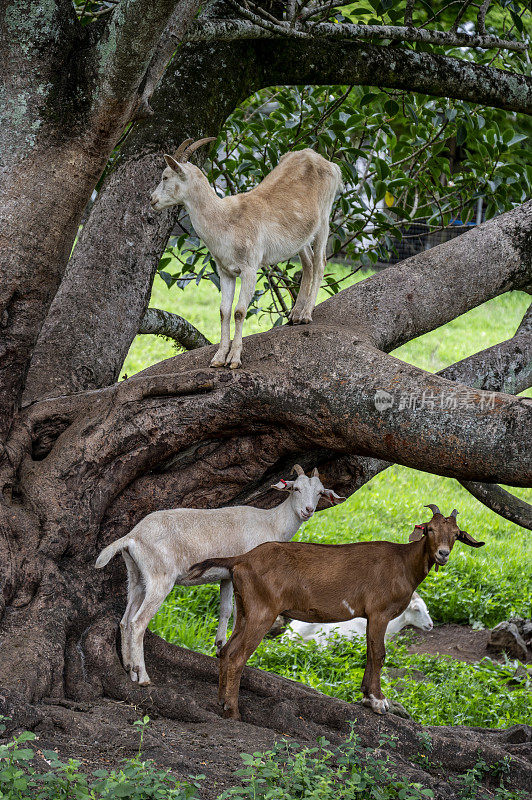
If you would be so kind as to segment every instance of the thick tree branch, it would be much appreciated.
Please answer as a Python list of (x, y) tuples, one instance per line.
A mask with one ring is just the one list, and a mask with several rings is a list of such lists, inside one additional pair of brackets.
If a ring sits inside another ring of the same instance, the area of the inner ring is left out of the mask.
[[(240, 38), (258, 38), (282, 36), (311, 40), (318, 38), (353, 40), (365, 40), (380, 39), (399, 40), (410, 43), (416, 42), (447, 47), (466, 47), (488, 49), (502, 49), (519, 52), (525, 52), (528, 46), (527, 42), (502, 39), (496, 35), (486, 34), (472, 34), (455, 30), (443, 31), (413, 26), (369, 25), (345, 23), (338, 24), (325, 22), (319, 23), (299, 23), (296, 27), (282, 20), (274, 22), (264, 16), (252, 12), (239, 3), (228, 0), (240, 16), (248, 20), (250, 24), (242, 24), (240, 19)], [(196, 26), (197, 30), (191, 30), (187, 37), (202, 36), (200, 19)]]
[(528, 289), (532, 279), (532, 200), (523, 205), (493, 219), (450, 241), (416, 255), (375, 275), (338, 294), (317, 308), (314, 315), (316, 322), (334, 318), (336, 325), (355, 325), (370, 337), (379, 349), (389, 352), (415, 337), (435, 329), (482, 303), (511, 289)]
[(140, 334), (153, 334), (171, 338), (173, 339), (186, 350), (191, 350), (203, 347), (212, 343), (196, 328), (188, 321), (179, 315), (153, 308), (148, 308), (140, 325), (138, 332)]
[[(531, 304), (513, 338), (471, 356), (444, 369), (439, 374), (447, 379), (493, 392), (507, 392), (515, 394), (532, 386), (532, 308)], [(389, 466), (389, 462), (376, 459), (357, 457), (335, 459), (334, 454), (330, 453), (323, 457), (328, 460), (327, 479), (336, 478), (339, 489), (343, 494), (351, 494)], [(461, 481), (461, 483), (474, 497), (501, 516), (528, 529), (532, 518), (532, 506), (507, 492), (497, 485)], [(323, 463), (316, 459), (316, 455), (309, 455), (309, 463)]]
[[(316, 39), (311, 41), (290, 39), (280, 42), (273, 39), (268, 42), (257, 41), (264, 67), (270, 74), (272, 83), (335, 84), (377, 86), (463, 100), (518, 112), (532, 113), (532, 79), (524, 75), (506, 71), (443, 55), (361, 42)], [(227, 32), (227, 38), (233, 35), (233, 30)]]
[(467, 358), (445, 369), (441, 374), (449, 379), (459, 381), (473, 387), (491, 391), (502, 391), (516, 395), (532, 386), (532, 304), (531, 304), (514, 336), (508, 340)]
[[(191, 352), (158, 365), (113, 388), (94, 393), (94, 406), (66, 431), (46, 458), (23, 466), (26, 481), (36, 499), (50, 491), (50, 485), (66, 487), (80, 514), (98, 524), (110, 501), (130, 485), (136, 498), (130, 509), (138, 508), (137, 482), (159, 466), (175, 459), (182, 478), (186, 479), (185, 461), (179, 459), (192, 447), (197, 478), (198, 451), (216, 441), (232, 462), (243, 463), (224, 442), (228, 438), (259, 437), (273, 429), (280, 439), (273, 451), (302, 452), (325, 448), (340, 455), (363, 454), (392, 460), (416, 468), (461, 479), (523, 486), (532, 485), (532, 460), (528, 443), (532, 426), (532, 401), (498, 393), (481, 392), (429, 374), (378, 351), (360, 339), (354, 345), (352, 330), (316, 324), (311, 331), (279, 328), (248, 341), (246, 370), (237, 373), (197, 368), (210, 356), (207, 348)], [(392, 405), (376, 407), (376, 398), (384, 395), (392, 399)], [(202, 504), (215, 504), (202, 483)], [(252, 460), (249, 468), (260, 473), (260, 463)], [(213, 488), (219, 493), (225, 487), (213, 480)], [(401, 407), (401, 397), (417, 399)], [(80, 456), (87, 468), (79, 470)], [(250, 476), (239, 477), (244, 485)]]
[[(171, 19), (174, 30), (183, 32), (199, 7), (199, 0), (158, 0), (148, 3), (143, 0), (121, 0), (112, 15), (98, 45), (100, 85), (97, 95), (99, 103), (120, 102), (137, 90), (145, 78), (151, 62), (150, 87), (152, 92), (156, 82), (160, 77), (171, 54), (166, 36), (161, 49), (160, 41)], [(165, 63), (160, 65), (159, 53)]]
[(460, 481), (461, 485), (468, 491), (478, 500), (493, 511), (506, 519), (527, 529), (532, 530), (532, 506), (519, 498), (511, 494), (498, 485), (494, 484)]

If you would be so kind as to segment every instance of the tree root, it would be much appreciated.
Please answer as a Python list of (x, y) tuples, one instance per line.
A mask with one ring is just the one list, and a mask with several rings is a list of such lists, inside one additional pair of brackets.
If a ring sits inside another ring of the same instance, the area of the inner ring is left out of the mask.
[[(288, 736), (300, 742), (312, 744), (322, 736), (333, 745), (340, 745), (352, 727), (366, 758), (386, 759), (391, 772), (432, 789), (436, 798), (446, 800), (456, 797), (456, 780), (482, 760), (489, 768), (483, 779), (485, 785), (497, 785), (503, 772), (507, 786), (526, 791), (532, 784), (532, 727), (520, 724), (504, 730), (458, 727), (427, 727), (392, 714), (379, 717), (359, 703), (349, 703), (323, 695), (304, 685), (249, 667), (243, 673), (240, 698), (242, 723), (223, 719), (217, 701), (218, 663), (216, 659), (171, 645), (148, 631), (145, 642), (146, 658), (154, 684), (146, 688), (131, 683), (121, 664), (117, 650), (117, 616), (111, 611), (84, 631), (81, 643), (71, 648), (67, 662), (71, 664), (65, 676), (65, 697), (43, 698), (40, 704), (30, 704), (19, 694), (0, 691), (0, 713), (8, 718), (7, 736), (17, 729), (33, 729), (46, 740), (66, 741), (75, 733), (89, 746), (97, 738), (101, 744), (109, 736), (131, 751), (135, 738), (127, 727), (144, 712), (154, 719), (153, 747), (155, 756), (171, 743), (159, 740), (160, 732), (172, 724), (190, 735), (197, 730), (217, 747), (228, 739), (243, 751), (260, 749), (272, 737)], [(165, 726), (159, 716), (169, 720)]]
[[(438, 790), (436, 796), (443, 798), (456, 796), (449, 790), (448, 778), (462, 774), (473, 767), (481, 758), (491, 769), (486, 780), (498, 782), (498, 770), (502, 770), (505, 758), (509, 759), (508, 784), (520, 789), (528, 789), (532, 783), (532, 726), (520, 725), (504, 730), (461, 727), (427, 727), (392, 714), (380, 717), (359, 703), (349, 703), (326, 696), (302, 684), (247, 666), (242, 675), (240, 702), (243, 723), (293, 737), (300, 741), (313, 742), (322, 735), (333, 744), (340, 744), (352, 725), (362, 747), (374, 749), (384, 748), (396, 764), (399, 774), (408, 774), (412, 780), (421, 780)], [(145, 644), (146, 658), (154, 683), (153, 687), (138, 687), (130, 683), (124, 672), (117, 677), (117, 655), (112, 666), (107, 662), (102, 683), (106, 695), (132, 703), (149, 712), (157, 711), (165, 716), (187, 722), (209, 721), (214, 726), (230, 726), (236, 724), (223, 719), (217, 703), (218, 664), (217, 659), (171, 645), (147, 631)], [(430, 774), (416, 766), (427, 733), (430, 737)], [(386, 741), (396, 741), (396, 746), (390, 754)]]

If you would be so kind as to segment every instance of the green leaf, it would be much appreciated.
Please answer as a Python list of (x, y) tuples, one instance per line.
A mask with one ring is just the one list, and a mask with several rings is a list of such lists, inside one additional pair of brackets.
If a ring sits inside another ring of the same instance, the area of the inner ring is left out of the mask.
[(168, 273), (164, 271), (159, 271), (159, 275), (164, 281), (169, 289), (171, 288), (174, 282), (174, 277)]
[(467, 136), (467, 129), (463, 122), (460, 122), (457, 127), (456, 138), (457, 145), (460, 146), (466, 142)]

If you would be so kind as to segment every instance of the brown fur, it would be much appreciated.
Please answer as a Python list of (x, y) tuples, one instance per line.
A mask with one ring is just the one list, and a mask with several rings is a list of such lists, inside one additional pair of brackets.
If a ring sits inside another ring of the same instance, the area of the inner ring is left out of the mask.
[(458, 528), (454, 515), (445, 519), (438, 511), (431, 521), (415, 529), (410, 544), (398, 544), (385, 541), (332, 545), (269, 542), (261, 545), (243, 555), (224, 559), (210, 559), (192, 567), (190, 574), (196, 578), (210, 568), (225, 568), (231, 572), (237, 606), (237, 621), (231, 638), (220, 653), (220, 674), (219, 699), (227, 716), (238, 719), (238, 693), (241, 674), (245, 664), (279, 614), (307, 622), (338, 622), (358, 617), (367, 618), (367, 664), (362, 683), (365, 701), (378, 713), (385, 713), (388, 706), (381, 689), (380, 676), (385, 654), (384, 636), (388, 623), (406, 609), (414, 591), (434, 565), (446, 563), (456, 539), (475, 547), (483, 545)]

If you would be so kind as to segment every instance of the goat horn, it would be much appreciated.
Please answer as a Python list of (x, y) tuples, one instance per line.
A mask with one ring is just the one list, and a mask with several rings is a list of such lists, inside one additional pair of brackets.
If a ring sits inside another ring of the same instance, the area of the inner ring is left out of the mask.
[(458, 514), (459, 513), (457, 509), (453, 509), (450, 516), (456, 518)]
[(181, 163), (186, 163), (192, 154), (201, 146), (205, 144), (210, 142), (215, 141), (216, 137), (206, 137), (208, 138), (203, 138), (195, 142), (187, 147), (181, 158)]
[(175, 152), (173, 156), (176, 162), (180, 162), (185, 152), (190, 144), (194, 141), (193, 138), (188, 138), (181, 143), (178, 148)]
[(302, 467), (298, 464), (294, 464), (293, 469), (293, 471), (297, 473), (298, 476), (305, 475), (305, 473)]
[(432, 511), (433, 515), (440, 514), (442, 514), (441, 513), (437, 505), (433, 504), (427, 504), (429, 505), (424, 506), (428, 508)]
[(315, 467), (312, 472), (311, 477), (318, 477), (319, 479), (319, 472), (317, 467)]

